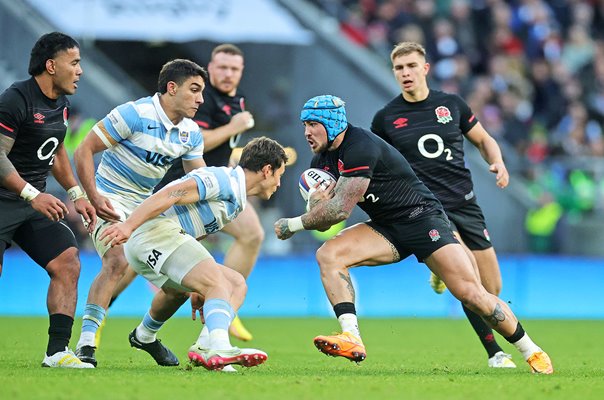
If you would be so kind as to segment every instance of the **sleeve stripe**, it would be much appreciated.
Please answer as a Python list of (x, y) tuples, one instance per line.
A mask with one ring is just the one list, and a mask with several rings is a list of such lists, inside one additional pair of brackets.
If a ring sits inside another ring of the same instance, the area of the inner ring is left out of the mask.
[(361, 170), (368, 170), (369, 168), (369, 166), (360, 166), (362, 167), (358, 167), (344, 170), (340, 171), (340, 173), (347, 173), (356, 171)]
[(203, 128), (209, 129), (207, 128), (209, 128), (209, 124), (206, 122), (198, 120), (193, 121), (199, 126)]
[(471, 123), (475, 118), (475, 117), (474, 113), (468, 121), (469, 122)]
[[(106, 130), (102, 126), (101, 128), (98, 124), (93, 127), (93, 130), (95, 133), (100, 139), (107, 147), (108, 148), (113, 147), (117, 142), (112, 138), (110, 136)], [(112, 141), (114, 142), (116, 143), (112, 143)]]
[(1, 127), (12, 133), (14, 132), (14, 129), (11, 128), (1, 123), (0, 122), (0, 127)]

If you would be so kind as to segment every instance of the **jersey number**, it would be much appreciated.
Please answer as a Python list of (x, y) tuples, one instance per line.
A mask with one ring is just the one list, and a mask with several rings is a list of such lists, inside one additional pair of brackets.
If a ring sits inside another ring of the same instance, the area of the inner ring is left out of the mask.
[[(449, 161), (453, 159), (451, 150), (444, 147), (444, 143), (441, 137), (435, 134), (426, 134), (421, 137), (418, 141), (418, 150), (424, 157), (429, 158), (437, 158), (443, 154), (443, 151), (446, 155), (445, 160)], [(430, 152), (425, 148), (425, 142), (429, 140), (432, 140), (436, 142), (437, 148), (435, 152)]]
[[(46, 160), (50, 158), (49, 165), (53, 165), (55, 156), (55, 151), (59, 144), (59, 140), (54, 137), (50, 137), (39, 147), (37, 151), (37, 155), (40, 160)], [(50, 151), (45, 151), (45, 149), (50, 143)]]

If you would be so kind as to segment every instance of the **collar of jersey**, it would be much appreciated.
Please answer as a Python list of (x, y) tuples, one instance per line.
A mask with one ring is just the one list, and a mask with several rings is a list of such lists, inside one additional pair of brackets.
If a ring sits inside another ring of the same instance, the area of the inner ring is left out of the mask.
[(159, 93), (157, 93), (152, 97), (152, 101), (158, 115), (162, 124), (165, 127), (167, 134), (165, 139), (169, 138), (172, 129), (177, 128), (179, 132), (183, 130), (186, 118), (184, 118), (175, 126), (167, 116), (160, 103), (159, 98)]

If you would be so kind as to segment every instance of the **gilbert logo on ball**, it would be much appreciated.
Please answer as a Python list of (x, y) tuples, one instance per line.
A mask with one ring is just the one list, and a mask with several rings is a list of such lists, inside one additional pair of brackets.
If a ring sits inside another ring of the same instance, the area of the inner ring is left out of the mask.
[(310, 191), (314, 188), (319, 184), (325, 189), (329, 186), (331, 182), (335, 182), (336, 178), (330, 173), (324, 170), (316, 168), (311, 168), (304, 171), (301, 175), (299, 181), (299, 188), (302, 198), (306, 201), (308, 201)]

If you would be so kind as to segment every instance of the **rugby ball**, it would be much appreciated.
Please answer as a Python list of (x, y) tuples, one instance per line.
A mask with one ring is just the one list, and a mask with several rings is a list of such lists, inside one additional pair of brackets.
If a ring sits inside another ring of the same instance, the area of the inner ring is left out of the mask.
[(335, 182), (336, 178), (330, 173), (324, 170), (316, 168), (311, 168), (304, 171), (301, 175), (299, 181), (299, 189), (302, 197), (307, 203), (310, 194), (309, 192), (319, 184), (325, 189), (329, 186), (331, 182)]

